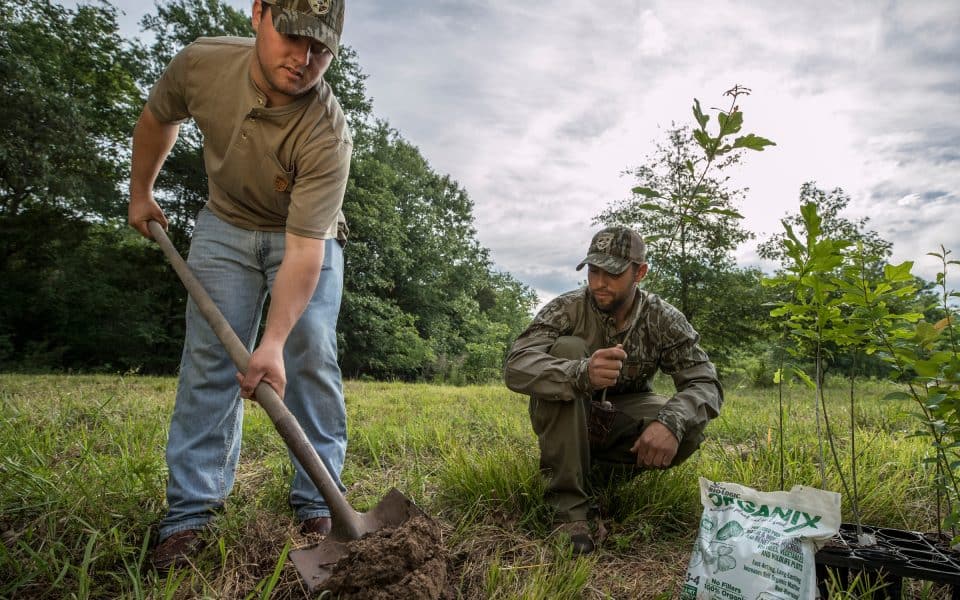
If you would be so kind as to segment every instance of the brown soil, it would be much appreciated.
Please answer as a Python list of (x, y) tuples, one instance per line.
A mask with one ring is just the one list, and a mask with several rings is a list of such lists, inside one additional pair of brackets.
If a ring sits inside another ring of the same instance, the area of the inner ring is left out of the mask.
[(323, 587), (336, 598), (355, 600), (391, 600), (397, 598), (412, 598), (436, 600), (456, 598), (452, 584), (454, 579), (449, 576), (449, 555), (443, 544), (440, 527), (427, 517), (414, 517), (395, 528), (387, 528), (370, 534), (349, 544), (347, 554), (337, 562), (330, 577)]

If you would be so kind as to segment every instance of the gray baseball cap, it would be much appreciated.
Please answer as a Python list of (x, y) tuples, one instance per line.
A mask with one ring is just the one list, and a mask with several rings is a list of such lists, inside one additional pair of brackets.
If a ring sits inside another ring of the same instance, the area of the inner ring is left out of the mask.
[(310, 37), (324, 44), (336, 58), (339, 47), (339, 41), (343, 28), (345, 4), (344, 0), (263, 0), (261, 1), (272, 6), (273, 23), (276, 30), (283, 34)]
[(593, 265), (609, 273), (617, 275), (625, 271), (631, 263), (641, 264), (645, 262), (645, 245), (642, 237), (630, 228), (623, 226), (612, 226), (603, 229), (594, 235), (590, 244), (587, 255), (577, 266), (578, 272), (587, 264)]

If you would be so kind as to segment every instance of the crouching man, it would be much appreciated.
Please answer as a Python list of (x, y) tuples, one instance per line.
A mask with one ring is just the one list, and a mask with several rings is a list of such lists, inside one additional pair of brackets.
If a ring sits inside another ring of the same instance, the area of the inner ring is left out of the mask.
[[(550, 476), (544, 500), (554, 508), (558, 529), (569, 537), (574, 553), (582, 554), (594, 551), (587, 476), (593, 463), (633, 465), (636, 471), (667, 468), (680, 464), (699, 448), (707, 422), (718, 415), (724, 396), (714, 367), (698, 344), (699, 336), (680, 311), (657, 296), (637, 288), (648, 270), (643, 239), (628, 227), (614, 226), (602, 230), (593, 237), (587, 255), (576, 269), (588, 266), (588, 287), (563, 294), (547, 304), (513, 344), (505, 365), (505, 383), (511, 390), (530, 396), (529, 415), (539, 443), (541, 468)], [(656, 394), (650, 385), (658, 369), (672, 377), (677, 392), (670, 398)]]

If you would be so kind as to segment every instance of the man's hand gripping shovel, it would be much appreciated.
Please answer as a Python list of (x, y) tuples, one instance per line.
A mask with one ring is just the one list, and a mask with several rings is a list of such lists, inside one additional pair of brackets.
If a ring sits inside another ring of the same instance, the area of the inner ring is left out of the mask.
[[(303, 467), (326, 501), (331, 511), (332, 531), (324, 540), (317, 544), (290, 552), (290, 557), (310, 591), (314, 591), (328, 579), (337, 560), (346, 555), (349, 542), (385, 528), (394, 528), (416, 516), (426, 516), (415, 504), (395, 488), (391, 489), (378, 504), (366, 513), (359, 513), (349, 505), (295, 418), (286, 407), (274, 389), (262, 381), (255, 390), (255, 399), (267, 413), (286, 444)], [(149, 221), (148, 227), (194, 301), (240, 371), (245, 373), (250, 355), (215, 304), (174, 247), (160, 225), (155, 221)]]

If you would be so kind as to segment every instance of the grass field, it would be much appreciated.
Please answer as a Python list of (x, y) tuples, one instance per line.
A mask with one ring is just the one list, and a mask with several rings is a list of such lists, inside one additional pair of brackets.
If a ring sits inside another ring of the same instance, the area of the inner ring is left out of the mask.
[[(363, 511), (392, 487), (397, 487), (440, 523), (458, 575), (456, 586), (462, 598), (673, 598), (685, 571), (699, 519), (698, 476), (771, 490), (781, 488), (777, 390), (728, 387), (722, 416), (711, 424), (702, 450), (680, 468), (602, 484), (596, 492), (609, 535), (598, 553), (574, 559), (549, 537), (550, 517), (540, 499), (543, 483), (537, 468), (536, 442), (527, 420), (526, 399), (499, 386), (452, 387), (393, 383), (346, 382), (350, 442), (343, 477), (351, 504)], [(279, 558), (301, 542), (285, 499), (291, 471), (285, 448), (263, 411), (248, 402), (238, 482), (196, 567), (161, 576), (145, 569), (146, 557), (164, 507), (165, 468), (163, 454), (176, 379), (133, 376), (0, 375), (0, 598), (300, 598), (306, 595), (293, 566)], [(860, 508), (864, 523), (925, 531), (937, 529), (936, 498), (923, 460), (928, 454), (927, 439), (910, 435), (918, 428), (909, 404), (879, 400), (891, 386), (867, 381), (857, 386), (855, 425)], [(785, 389), (785, 483), (821, 486), (813, 395), (803, 387)], [(850, 477), (849, 389), (839, 383), (829, 389), (829, 415), (845, 476)], [(925, 583), (912, 583), (910, 597), (948, 597)], [(842, 492), (835, 466), (828, 464), (826, 488)], [(843, 495), (843, 520), (852, 520), (850, 497)]]

